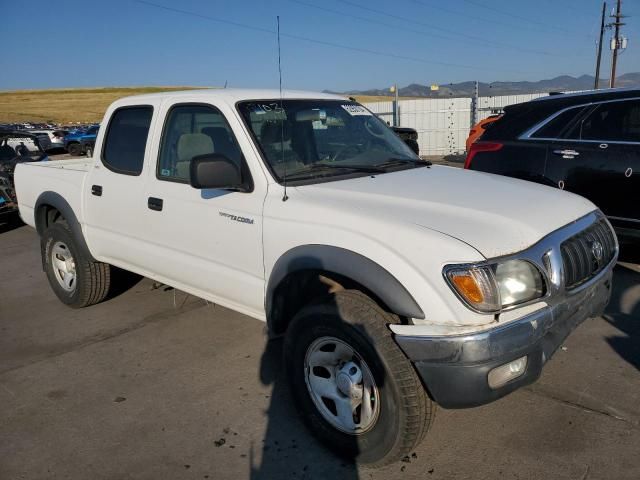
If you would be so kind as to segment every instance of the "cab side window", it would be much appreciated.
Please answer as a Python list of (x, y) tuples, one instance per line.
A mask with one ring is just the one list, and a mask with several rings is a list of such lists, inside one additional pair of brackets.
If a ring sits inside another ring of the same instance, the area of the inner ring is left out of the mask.
[(234, 136), (222, 113), (214, 107), (206, 105), (177, 105), (170, 110), (166, 121), (161, 142), (158, 162), (157, 179), (188, 183), (191, 160), (195, 157), (211, 154), (223, 154), (242, 171), (242, 154)]
[(559, 114), (553, 118), (531, 135), (531, 138), (552, 139), (561, 138), (563, 133), (575, 120), (584, 111), (584, 107), (578, 107), (574, 108), (571, 108)]
[(101, 156), (103, 164), (109, 169), (117, 173), (132, 175), (139, 175), (142, 171), (147, 139), (153, 113), (153, 106), (134, 106), (117, 109), (112, 115), (108, 127)]

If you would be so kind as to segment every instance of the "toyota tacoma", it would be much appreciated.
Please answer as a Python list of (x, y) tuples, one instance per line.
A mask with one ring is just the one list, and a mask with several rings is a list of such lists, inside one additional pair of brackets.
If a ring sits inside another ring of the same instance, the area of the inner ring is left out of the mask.
[(437, 405), (448, 409), (486, 404), (536, 380), (552, 354), (579, 323), (602, 312), (610, 297), (612, 272), (619, 251), (610, 223), (590, 201), (574, 194), (512, 178), (435, 165), (422, 160), (384, 123), (363, 106), (337, 95), (305, 92), (225, 89), (154, 94), (117, 99), (107, 110), (96, 140), (94, 158), (18, 164), (15, 174), (20, 217), (40, 233), (43, 268), (58, 299), (72, 307), (87, 307), (104, 300), (110, 288), (112, 266), (134, 272), (266, 322), (270, 336), (284, 335), (285, 363), (293, 396), (309, 428), (331, 448), (362, 463), (381, 465), (405, 457), (428, 432)]

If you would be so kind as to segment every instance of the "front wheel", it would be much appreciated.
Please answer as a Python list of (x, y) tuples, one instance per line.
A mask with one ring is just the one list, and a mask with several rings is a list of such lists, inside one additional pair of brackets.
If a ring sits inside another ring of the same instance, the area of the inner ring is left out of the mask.
[(305, 307), (297, 314), (287, 332), (285, 340), (285, 361), (293, 394), (307, 424), (313, 433), (338, 454), (361, 463), (379, 466), (398, 460), (411, 452), (427, 432), (435, 412), (435, 406), (428, 397), (412, 366), (394, 341), (387, 325), (396, 322), (397, 318), (385, 312), (368, 297), (359, 292), (346, 290), (334, 294), (322, 303)]

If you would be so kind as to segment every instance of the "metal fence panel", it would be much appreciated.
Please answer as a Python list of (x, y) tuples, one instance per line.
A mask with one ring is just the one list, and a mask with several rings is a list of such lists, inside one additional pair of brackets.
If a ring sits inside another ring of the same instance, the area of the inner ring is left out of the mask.
[(364, 105), (370, 110), (386, 122), (391, 125), (393, 125), (393, 101), (384, 101), (380, 102), (366, 103)]
[[(418, 140), (421, 155), (437, 155), (460, 154), (465, 151), (465, 143), (472, 124), (473, 98), (437, 98), (431, 99), (399, 100), (399, 126), (415, 128), (418, 133)], [(477, 113), (478, 120), (482, 120), (496, 111), (501, 111), (505, 106), (525, 102), (548, 95), (544, 93), (481, 97), (478, 98)], [(365, 106), (393, 126), (394, 101), (366, 103)]]
[(448, 98), (444, 99), (432, 99), (400, 100), (399, 107), (400, 126), (413, 128), (417, 130), (419, 147), (422, 155), (445, 155), (459, 152), (461, 144), (464, 151), (464, 142), (468, 134), (471, 111), (471, 98)]
[[(418, 141), (421, 155), (444, 155), (463, 152), (466, 138), (469, 130), (471, 110), (471, 98), (446, 98), (442, 99), (427, 99), (399, 100), (399, 126), (415, 128), (418, 133)], [(365, 106), (393, 126), (393, 101), (366, 103)]]
[(478, 97), (478, 121), (486, 118), (492, 114), (502, 110), (506, 106), (514, 104), (526, 102), (541, 97), (549, 95), (545, 93), (536, 93), (532, 94), (524, 94), (500, 96)]

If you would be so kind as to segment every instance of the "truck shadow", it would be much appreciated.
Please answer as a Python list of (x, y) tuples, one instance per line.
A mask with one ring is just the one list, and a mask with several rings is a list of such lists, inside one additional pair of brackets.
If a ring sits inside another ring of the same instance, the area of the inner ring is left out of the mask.
[(144, 277), (128, 271), (119, 268), (111, 265), (111, 282), (108, 294), (104, 301), (107, 301), (117, 297), (128, 291), (141, 281)]
[(311, 433), (304, 423), (293, 400), (284, 368), (283, 353), (283, 338), (268, 341), (261, 359), (260, 370), (260, 381), (265, 385), (272, 385), (272, 389), (269, 407), (266, 411), (267, 425), (262, 446), (251, 446), (250, 457), (251, 472), (249, 477), (253, 480), (269, 480), (298, 478), (303, 479), (334, 479), (355, 480), (359, 478), (354, 458), (339, 458), (323, 446)]
[(640, 371), (640, 273), (629, 267), (620, 264), (615, 267), (612, 294), (610, 302), (603, 317), (607, 322), (618, 329), (622, 335), (609, 336), (605, 339), (611, 347), (615, 351), (626, 361)]
[(0, 234), (6, 233), (19, 228), (26, 225), (20, 220), (20, 218), (16, 215), (6, 219), (0, 220)]

